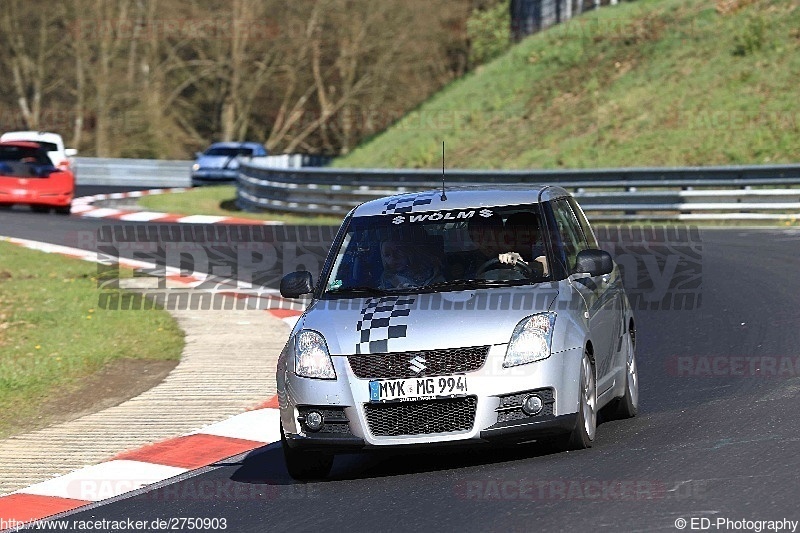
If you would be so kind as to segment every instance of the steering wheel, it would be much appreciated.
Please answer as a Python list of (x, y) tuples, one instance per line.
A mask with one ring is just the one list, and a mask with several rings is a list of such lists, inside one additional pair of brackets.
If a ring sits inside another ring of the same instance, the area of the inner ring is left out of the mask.
[(509, 269), (514, 269), (518, 270), (527, 278), (533, 277), (533, 271), (530, 265), (518, 260), (514, 265), (503, 263), (497, 258), (492, 258), (482, 264), (476, 272), (475, 276), (477, 277), (481, 275), (491, 267), (498, 264), (503, 266), (500, 268)]

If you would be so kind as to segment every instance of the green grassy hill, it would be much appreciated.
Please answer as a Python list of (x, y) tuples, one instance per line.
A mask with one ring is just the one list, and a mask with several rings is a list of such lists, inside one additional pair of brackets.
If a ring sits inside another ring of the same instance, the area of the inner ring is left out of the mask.
[(795, 0), (755, 1), (749, 0), (640, 0), (592, 12), (525, 40), (495, 60), (447, 87), (386, 131), (335, 162), (337, 167), (438, 167), (442, 139), (447, 142), (448, 166), (459, 168), (547, 168), (784, 163), (800, 161), (800, 7)]

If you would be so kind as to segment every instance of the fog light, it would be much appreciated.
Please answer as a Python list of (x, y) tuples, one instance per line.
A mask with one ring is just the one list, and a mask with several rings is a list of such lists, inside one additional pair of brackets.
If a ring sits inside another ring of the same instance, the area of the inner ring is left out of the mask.
[(543, 406), (543, 401), (539, 396), (535, 395), (529, 395), (524, 399), (522, 407), (523, 412), (527, 415), (530, 416), (538, 414), (542, 410)]
[(324, 423), (323, 415), (317, 411), (309, 411), (306, 415), (305, 420), (305, 424), (309, 430), (313, 431), (317, 431), (321, 429)]

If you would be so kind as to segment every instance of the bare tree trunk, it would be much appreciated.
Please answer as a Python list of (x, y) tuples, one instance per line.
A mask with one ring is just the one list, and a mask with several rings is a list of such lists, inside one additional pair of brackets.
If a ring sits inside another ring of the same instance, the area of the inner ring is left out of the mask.
[[(154, 137), (154, 145), (161, 146), (164, 139), (164, 111), (162, 101), (164, 94), (164, 69), (160, 55), (161, 43), (157, 32), (150, 30), (148, 35), (146, 51), (143, 55), (143, 61), (142, 65), (144, 101), (145, 108), (144, 112), (147, 119), (147, 128), (148, 134)], [(151, 28), (155, 25), (159, 11), (157, 0), (148, 0), (145, 21), (146, 27)]]
[(243, 19), (250, 12), (245, 4), (244, 0), (233, 0), (232, 7), (232, 31), (230, 37), (229, 78), (226, 93), (222, 105), (220, 119), (222, 131), (222, 141), (234, 141), (237, 117), (237, 102), (240, 90), (243, 66), (244, 44), (244, 30), (242, 26), (247, 22)]
[(47, 59), (48, 43), (48, 14), (43, 12), (39, 21), (39, 31), (36, 54), (35, 71), (32, 81), (32, 86), (33, 90), (31, 111), (32, 115), (32, 120), (31, 129), (40, 129), (42, 107), (42, 98), (43, 84), (46, 74), (45, 67)]
[(110, 109), (109, 94), (111, 51), (110, 35), (104, 31), (100, 41), (98, 59), (98, 74), (95, 81), (96, 94), (95, 111), (95, 155), (98, 157), (109, 157), (109, 145), (108, 138), (110, 127), (109, 123), (111, 114)]
[[(80, 150), (84, 123), (83, 119), (85, 111), (86, 89), (86, 62), (87, 52), (84, 32), (82, 27), (78, 24), (77, 19), (73, 21), (74, 25), (73, 38), (76, 82), (75, 93), (75, 115), (71, 145)], [(84, 13), (84, 6), (82, 0), (74, 0), (74, 14)]]
[[(21, 7), (17, 0), (8, 0), (3, 6), (0, 30), (4, 37), (3, 41), (4, 49), (8, 50), (8, 60), (13, 79), (14, 92), (23, 121), (28, 129), (38, 129), (41, 116), (42, 88), (47, 56), (47, 34), (48, 14), (45, 9), (34, 15), (29, 4)], [(23, 34), (20, 30), (22, 19), (38, 16), (38, 31), (35, 36)]]
[(95, 80), (95, 149), (97, 157), (109, 157), (111, 153), (111, 138), (113, 110), (115, 96), (122, 96), (115, 93), (116, 85), (114, 76), (117, 72), (112, 69), (112, 63), (122, 47), (130, 41), (118, 29), (126, 27), (129, 20), (130, 0), (107, 0), (101, 3), (103, 9), (100, 23), (109, 26), (98, 29), (100, 33)]

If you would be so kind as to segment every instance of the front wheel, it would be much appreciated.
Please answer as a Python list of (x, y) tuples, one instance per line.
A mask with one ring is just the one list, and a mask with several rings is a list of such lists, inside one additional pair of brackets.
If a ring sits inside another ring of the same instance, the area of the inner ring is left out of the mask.
[(566, 440), (566, 449), (571, 450), (577, 450), (592, 447), (595, 436), (597, 421), (597, 396), (594, 366), (588, 351), (585, 351), (581, 363), (580, 390), (580, 397), (578, 415), (576, 426)]
[(631, 328), (628, 338), (628, 351), (626, 359), (626, 381), (625, 394), (616, 400), (609, 410), (613, 419), (623, 419), (635, 417), (638, 411), (639, 383), (638, 370), (635, 355), (635, 330)]
[(328, 476), (332, 468), (334, 457), (332, 454), (316, 451), (312, 451), (292, 449), (288, 444), (281, 424), (280, 428), (281, 442), (287, 469), (291, 477), (297, 480), (306, 480), (321, 479)]

